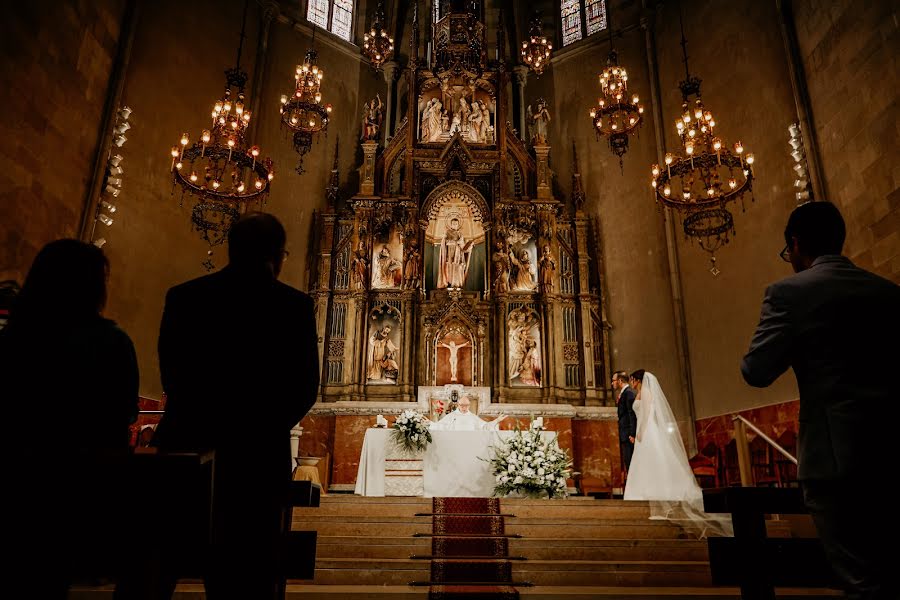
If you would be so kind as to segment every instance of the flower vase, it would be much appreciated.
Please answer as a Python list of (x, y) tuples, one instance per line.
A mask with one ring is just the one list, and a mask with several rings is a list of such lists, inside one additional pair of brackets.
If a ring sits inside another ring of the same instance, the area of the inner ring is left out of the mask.
[(416, 449), (409, 450), (392, 440), (387, 443), (385, 459), (385, 496), (424, 496), (423, 462), (425, 451)]

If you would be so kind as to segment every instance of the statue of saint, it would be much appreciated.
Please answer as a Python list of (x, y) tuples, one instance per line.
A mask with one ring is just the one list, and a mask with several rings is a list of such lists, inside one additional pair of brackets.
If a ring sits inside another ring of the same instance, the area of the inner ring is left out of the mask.
[(386, 380), (396, 383), (399, 370), (395, 357), (398, 349), (389, 337), (392, 330), (391, 324), (384, 324), (381, 329), (376, 331), (370, 336), (367, 360), (367, 380), (379, 381)]
[(532, 145), (547, 144), (549, 137), (548, 131), (551, 118), (546, 103), (542, 98), (537, 101), (537, 111), (533, 113), (531, 104), (527, 109), (527, 118), (530, 136)]
[(533, 291), (535, 287), (535, 275), (529, 254), (526, 249), (522, 249), (517, 258), (514, 252), (510, 250), (508, 255), (513, 267), (515, 267), (515, 271), (510, 278), (510, 286), (513, 291)]
[(357, 289), (365, 289), (367, 277), (368, 263), (365, 240), (360, 239), (357, 251), (355, 252), (352, 264), (355, 283)]
[(442, 133), (442, 114), (443, 106), (440, 100), (435, 97), (432, 101), (432, 107), (428, 114), (428, 129), (429, 135), (426, 141), (437, 141), (440, 137)]
[(495, 272), (494, 287), (494, 292), (498, 294), (509, 292), (509, 279), (510, 261), (509, 256), (501, 241), (496, 241), (496, 250), (493, 255), (492, 261), (494, 265)]
[(379, 93), (376, 98), (365, 104), (362, 117), (362, 132), (361, 139), (366, 140), (376, 140), (378, 138), (383, 117), (383, 104)]
[(445, 343), (440, 343), (439, 346), (446, 348), (449, 352), (449, 360), (451, 375), (451, 382), (457, 382), (458, 354), (459, 349), (469, 346), (469, 342), (465, 342), (461, 344), (457, 344), (452, 341)]
[(412, 239), (407, 246), (405, 254), (404, 275), (403, 289), (417, 289), (420, 277), (419, 272), (420, 253), (418, 249), (418, 244), (416, 240)]
[(454, 216), (450, 221), (440, 246), (438, 288), (462, 288), (465, 283), (472, 252), (472, 241), (465, 241), (460, 230), (460, 220)]
[(556, 267), (556, 263), (551, 253), (550, 246), (546, 244), (543, 249), (543, 254), (539, 262), (540, 268), (540, 292), (546, 294), (552, 294), (554, 285), (553, 277)]
[(387, 245), (383, 245), (376, 258), (376, 262), (373, 266), (373, 288), (392, 288), (399, 287), (401, 282), (401, 272), (402, 266), (398, 260), (394, 259)]

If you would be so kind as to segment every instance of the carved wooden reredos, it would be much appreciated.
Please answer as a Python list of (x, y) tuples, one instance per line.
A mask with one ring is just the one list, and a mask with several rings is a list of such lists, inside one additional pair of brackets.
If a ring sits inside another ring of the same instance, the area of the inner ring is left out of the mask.
[(491, 388), (491, 402), (596, 405), (607, 403), (605, 387), (609, 378), (608, 327), (604, 316), (600, 246), (595, 225), (582, 210), (582, 202), (556, 198), (547, 180), (549, 145), (526, 146), (509, 124), (509, 98), (496, 90), (507, 90), (508, 73), (468, 54), (464, 67), (447, 48), (430, 61), (411, 60), (406, 114), (400, 114), (393, 135), (383, 147), (377, 139), (364, 141), (359, 194), (344, 200), (330, 193), (328, 207), (314, 218), (315, 259), (311, 261), (310, 286), (316, 301), (322, 370), (321, 401), (364, 400), (415, 402), (417, 386), (458, 385)]

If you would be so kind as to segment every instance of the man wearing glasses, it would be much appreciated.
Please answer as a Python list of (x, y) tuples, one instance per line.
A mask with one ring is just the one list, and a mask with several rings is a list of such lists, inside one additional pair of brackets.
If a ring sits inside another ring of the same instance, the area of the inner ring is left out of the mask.
[(774, 284), (766, 290), (760, 321), (741, 367), (745, 381), (755, 387), (767, 387), (791, 366), (797, 379), (800, 395), (798, 455), (800, 480), (806, 505), (814, 520), (829, 559), (850, 598), (900, 598), (888, 554), (878, 551), (877, 539), (897, 539), (896, 501), (877, 488), (886, 475), (883, 460), (897, 455), (900, 396), (893, 377), (900, 364), (900, 287), (856, 266), (841, 254), (847, 230), (839, 210), (829, 202), (810, 202), (796, 208), (790, 216), (784, 233), (786, 245), (779, 256), (793, 267), (795, 274)]

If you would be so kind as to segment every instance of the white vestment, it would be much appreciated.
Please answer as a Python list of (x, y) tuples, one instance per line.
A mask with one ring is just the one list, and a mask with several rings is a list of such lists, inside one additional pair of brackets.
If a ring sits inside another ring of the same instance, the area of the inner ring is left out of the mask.
[(465, 413), (456, 410), (445, 416), (437, 422), (430, 425), (430, 429), (434, 430), (457, 431), (470, 431), (496, 429), (497, 427), (495, 423), (485, 421), (471, 412)]

